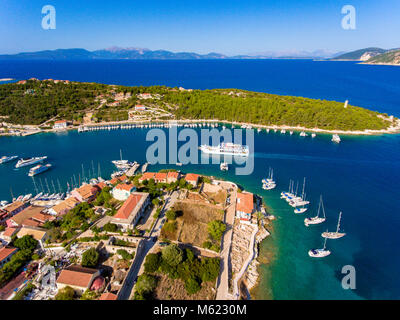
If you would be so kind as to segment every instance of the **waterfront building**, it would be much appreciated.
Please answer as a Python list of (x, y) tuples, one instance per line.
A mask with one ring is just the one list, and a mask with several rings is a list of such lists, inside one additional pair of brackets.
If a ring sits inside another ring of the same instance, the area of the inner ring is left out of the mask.
[(7, 226), (10, 227), (14, 227), (27, 225), (29, 224), (28, 220), (29, 220), (34, 216), (40, 213), (45, 209), (44, 207), (34, 206), (29, 206), (23, 210), (13, 216), (7, 220)]
[(147, 206), (150, 202), (150, 198), (148, 193), (144, 193), (134, 192), (129, 197), (124, 203), (112, 219), (112, 223), (117, 224), (123, 231), (127, 231), (129, 229), (133, 229), (133, 228), (145, 211)]
[(121, 201), (126, 201), (128, 198), (132, 193), (132, 192), (136, 191), (136, 187), (131, 184), (118, 184), (113, 188), (111, 193), (114, 198)]
[(186, 182), (191, 184), (192, 186), (197, 187), (199, 181), (200, 175), (196, 174), (195, 174), (190, 173), (185, 176), (185, 178)]
[(78, 295), (82, 295), (85, 291), (85, 290), (90, 288), (93, 282), (100, 274), (99, 270), (90, 268), (83, 267), (78, 265), (74, 265), (62, 270), (59, 276), (56, 281), (57, 288), (59, 290), (67, 286), (72, 287)]
[(58, 120), (57, 122), (56, 120), (53, 126), (53, 129), (59, 130), (66, 129), (68, 126), (68, 122), (65, 120)]
[(254, 198), (252, 193), (242, 192), (237, 194), (236, 213), (236, 218), (239, 218), (241, 221), (248, 222), (251, 220), (251, 216), (254, 211)]
[(93, 201), (96, 197), (97, 193), (98, 193), (100, 188), (97, 187), (89, 184), (85, 184), (79, 188), (74, 189), (71, 193), (71, 195), (81, 202), (89, 202)]
[(12, 256), (19, 250), (17, 248), (9, 247), (4, 247), (0, 248), (0, 268), (1, 268), (7, 263), (11, 260)]
[(155, 173), (153, 172), (146, 172), (139, 178), (139, 182), (141, 183), (146, 180), (154, 179), (155, 177)]
[(18, 213), (30, 205), (29, 204), (28, 202), (25, 203), (21, 201), (15, 201), (4, 208), (3, 210), (7, 212), (8, 216), (10, 217)]
[(155, 173), (154, 178), (154, 179), (156, 183), (166, 183), (167, 181), (167, 173), (163, 172), (157, 172), (159, 173)]
[(178, 172), (173, 171), (169, 171), (167, 175), (167, 183), (173, 183), (179, 180), (180, 178), (180, 173)]
[(67, 213), (77, 205), (80, 203), (76, 198), (72, 197), (70, 197), (53, 207), (48, 210), (48, 213), (53, 215), (60, 216), (64, 215)]

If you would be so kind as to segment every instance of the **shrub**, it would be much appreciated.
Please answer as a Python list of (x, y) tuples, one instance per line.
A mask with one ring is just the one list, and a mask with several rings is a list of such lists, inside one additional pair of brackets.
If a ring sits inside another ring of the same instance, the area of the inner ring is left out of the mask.
[(193, 294), (197, 292), (201, 289), (201, 286), (197, 280), (193, 278), (189, 278), (186, 282), (185, 280), (185, 287), (186, 291), (190, 294)]
[(108, 223), (103, 226), (103, 230), (109, 232), (116, 232), (118, 230), (118, 226), (116, 224), (110, 223)]
[(97, 252), (95, 248), (90, 248), (83, 253), (82, 258), (82, 266), (92, 268), (96, 266), (98, 262), (99, 257), (99, 253)]
[(166, 262), (168, 265), (173, 266), (177, 266), (183, 259), (183, 252), (178, 246), (174, 244), (171, 244), (166, 247), (162, 249), (162, 260)]
[(154, 254), (149, 254), (147, 255), (145, 260), (144, 267), (145, 272), (151, 273), (156, 272), (159, 268), (161, 263), (161, 259), (160, 254), (158, 254), (152, 253)]
[(226, 226), (222, 221), (218, 220), (214, 220), (208, 223), (208, 231), (211, 237), (216, 240), (220, 240), (222, 237), (222, 236), (226, 229)]
[(131, 260), (133, 257), (129, 252), (123, 249), (119, 249), (117, 250), (117, 254), (118, 254), (125, 260)]
[(168, 221), (172, 221), (175, 220), (177, 215), (176, 216), (176, 212), (171, 209), (167, 211), (166, 214), (166, 218), (167, 216)]
[(62, 289), (60, 289), (55, 297), (55, 300), (73, 300), (75, 294), (74, 289), (68, 286), (67, 286)]

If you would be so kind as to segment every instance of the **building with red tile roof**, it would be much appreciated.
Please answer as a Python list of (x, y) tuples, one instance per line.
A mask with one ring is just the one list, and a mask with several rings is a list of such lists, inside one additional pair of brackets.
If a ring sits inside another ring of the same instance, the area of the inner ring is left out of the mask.
[(156, 174), (155, 172), (154, 179), (156, 183), (166, 183), (167, 181), (167, 173), (163, 172), (157, 172)]
[(187, 174), (186, 174), (185, 178), (186, 182), (190, 183), (191, 184), (195, 187), (197, 187), (199, 181), (200, 175), (191, 173)]
[(172, 183), (178, 181), (180, 177), (180, 173), (178, 172), (173, 171), (169, 171), (167, 175), (167, 183)]
[(131, 193), (137, 190), (135, 186), (131, 184), (126, 184), (122, 183), (117, 185), (113, 188), (112, 193), (113, 197), (118, 200), (123, 201), (127, 200)]
[(99, 188), (95, 186), (89, 184), (85, 184), (79, 188), (74, 189), (71, 193), (71, 195), (81, 202), (89, 202), (93, 201), (96, 197), (97, 193), (99, 192)]
[(117, 300), (117, 295), (114, 294), (109, 292), (106, 292), (102, 294), (99, 298), (99, 300)]
[(11, 241), (11, 238), (15, 235), (16, 235), (19, 230), (19, 228), (13, 227), (8, 227), (10, 228), (6, 228), (5, 231), (1, 234), (1, 238), (6, 241), (9, 242)]
[(139, 178), (139, 182), (141, 183), (146, 180), (154, 179), (155, 177), (155, 173), (153, 172), (146, 172)]
[(241, 193), (237, 193), (236, 210), (236, 217), (242, 220), (246, 221), (250, 221), (251, 219), (251, 214), (253, 213), (254, 209), (254, 198), (252, 193), (243, 192)]
[(4, 247), (0, 248), (0, 268), (1, 268), (7, 263), (11, 260), (11, 258), (18, 250), (17, 248), (9, 247)]
[(112, 218), (112, 223), (119, 225), (123, 230), (133, 229), (134, 226), (138, 221), (144, 212), (146, 208), (150, 201), (149, 193), (143, 193), (135, 192), (131, 194), (118, 211)]
[(69, 286), (73, 288), (77, 294), (81, 295), (86, 289), (90, 288), (94, 279), (99, 276), (100, 272), (96, 269), (82, 267), (78, 265), (74, 265), (62, 270), (59, 276), (56, 281), (57, 287), (59, 290), (67, 286)]

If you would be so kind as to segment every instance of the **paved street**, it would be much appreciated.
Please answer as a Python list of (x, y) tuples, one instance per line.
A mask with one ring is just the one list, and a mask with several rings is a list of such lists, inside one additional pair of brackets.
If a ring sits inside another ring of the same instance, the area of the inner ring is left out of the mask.
[(118, 296), (118, 300), (128, 300), (132, 297), (134, 292), (133, 288), (135, 279), (141, 274), (143, 274), (145, 257), (152, 249), (158, 243), (153, 241), (153, 239), (158, 238), (160, 234), (163, 225), (165, 221), (165, 212), (169, 210), (173, 205), (178, 197), (178, 193), (176, 191), (171, 194), (172, 195), (165, 198), (165, 203), (163, 209), (160, 214), (148, 238), (142, 240), (139, 246), (135, 256), (134, 262), (131, 267), (128, 273), (126, 280), (126, 284), (121, 290)]

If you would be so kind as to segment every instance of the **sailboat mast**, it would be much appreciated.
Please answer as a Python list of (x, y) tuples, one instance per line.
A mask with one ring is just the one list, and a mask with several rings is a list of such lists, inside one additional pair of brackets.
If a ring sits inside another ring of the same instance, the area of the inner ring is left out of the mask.
[(302, 198), (304, 201), (304, 197), (305, 185), (305, 176), (303, 182)]
[(340, 224), (342, 212), (340, 212), (338, 221), (336, 233), (338, 233), (340, 226)]

